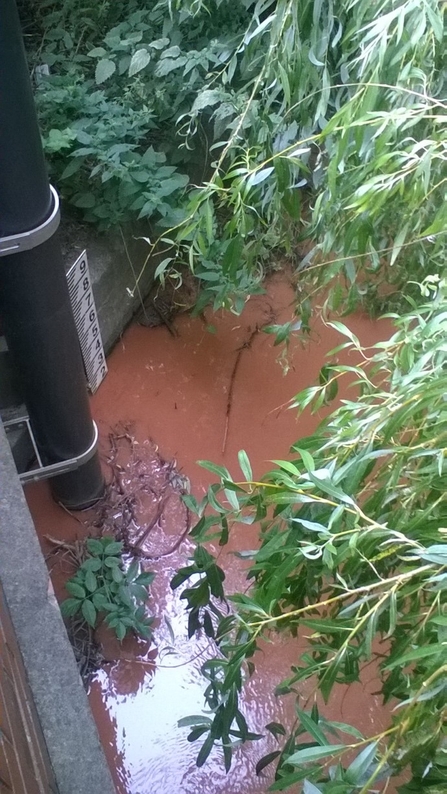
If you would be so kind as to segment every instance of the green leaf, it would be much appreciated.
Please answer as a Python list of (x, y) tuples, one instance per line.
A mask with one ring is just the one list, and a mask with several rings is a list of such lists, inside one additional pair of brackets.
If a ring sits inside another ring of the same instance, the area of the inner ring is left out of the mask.
[(368, 771), (373, 763), (376, 756), (378, 744), (377, 742), (373, 742), (365, 747), (348, 767), (345, 774), (346, 774), (347, 779), (350, 783), (359, 785), (362, 778)]
[(98, 85), (104, 82), (113, 75), (116, 70), (116, 66), (115, 62), (109, 59), (101, 59), (97, 64), (95, 72), (95, 80), (97, 85)]
[(243, 450), (238, 451), (238, 457), (239, 465), (243, 474), (243, 475), (248, 482), (252, 481), (253, 477), (252, 470), (249, 459), (246, 452)]
[(306, 450), (294, 445), (293, 450), (299, 453), (301, 457), (306, 470), (306, 471), (310, 472), (315, 470), (315, 464), (313, 459), (310, 453)]
[(118, 621), (115, 627), (115, 633), (119, 641), (123, 640), (127, 632), (127, 630), (126, 626), (122, 621)]
[(118, 584), (119, 584), (123, 581), (124, 577), (123, 573), (118, 566), (114, 566), (111, 570), (112, 576), (113, 581)]
[(354, 504), (353, 499), (342, 491), (333, 485), (329, 478), (327, 478), (320, 473), (321, 469), (319, 472), (316, 471), (308, 473), (309, 479), (313, 482), (325, 493), (338, 501), (352, 505)]
[(120, 586), (117, 594), (119, 601), (127, 607), (132, 609), (133, 604), (131, 596), (129, 590), (128, 586)]
[(97, 589), (97, 580), (95, 575), (92, 570), (87, 570), (84, 580), (86, 589), (92, 593)]
[(108, 604), (106, 596), (102, 592), (98, 592), (93, 593), (91, 600), (97, 610), (101, 610), (105, 609), (107, 604)]
[(324, 747), (310, 747), (297, 751), (287, 758), (287, 763), (297, 766), (299, 765), (316, 761), (332, 755), (339, 754), (349, 748), (347, 745), (339, 744), (334, 745), (327, 745)]
[(65, 585), (66, 590), (73, 596), (77, 598), (84, 599), (86, 596), (86, 591), (83, 587), (72, 580), (68, 580)]
[(310, 781), (306, 779), (303, 784), (303, 794), (323, 794), (322, 790), (316, 786)]
[(176, 725), (180, 728), (184, 727), (199, 726), (205, 725), (209, 727), (213, 721), (210, 718), (204, 715), (192, 715), (190, 716), (179, 719)]
[(423, 553), (418, 553), (421, 559), (441, 565), (447, 565), (447, 544), (436, 544), (427, 548)]
[(248, 178), (246, 184), (248, 190), (266, 180), (270, 176), (274, 170), (274, 166), (270, 166), (259, 170), (254, 171)]
[(197, 758), (196, 763), (197, 767), (202, 767), (206, 761), (213, 747), (214, 743), (214, 737), (210, 734), (207, 738), (202, 746)]
[(113, 541), (104, 546), (104, 553), (109, 556), (115, 556), (121, 554), (123, 548), (123, 544), (121, 541), (117, 542), (118, 541)]
[(297, 708), (296, 712), (302, 726), (311, 737), (321, 745), (324, 746), (328, 745), (329, 743), (323, 732), (317, 723), (313, 720), (311, 716)]
[(103, 544), (99, 540), (92, 538), (88, 538), (86, 542), (87, 550), (92, 554), (96, 556), (98, 555), (102, 555), (104, 549)]
[(391, 670), (397, 667), (404, 667), (408, 664), (414, 661), (419, 661), (440, 654), (447, 655), (447, 642), (443, 642), (414, 649), (388, 664), (383, 668), (386, 670)]
[(281, 755), (281, 753), (278, 749), (277, 751), (270, 752), (270, 753), (264, 756), (257, 762), (256, 767), (256, 775), (260, 775), (260, 774), (264, 769)]
[(231, 476), (228, 470), (224, 467), (218, 465), (206, 460), (199, 460), (197, 464), (218, 476), (218, 477), (223, 479), (232, 480)]
[(298, 468), (292, 463), (288, 461), (278, 460), (272, 460), (272, 462), (276, 464), (279, 468), (289, 473), (293, 476), (298, 478), (302, 476)]
[(81, 611), (83, 616), (86, 621), (90, 626), (95, 627), (97, 616), (97, 612), (95, 607), (90, 599), (85, 599), (82, 603)]
[(60, 605), (60, 609), (63, 616), (69, 617), (74, 615), (78, 612), (81, 607), (82, 601), (79, 599), (74, 598), (70, 598), (64, 600)]
[(147, 587), (151, 585), (155, 578), (156, 573), (152, 572), (144, 572), (140, 574), (139, 575), (135, 580), (136, 583)]
[(222, 101), (222, 91), (213, 89), (205, 89), (199, 92), (194, 101), (192, 108), (193, 113), (206, 108), (213, 106)]
[(103, 563), (105, 567), (105, 568), (112, 569), (118, 567), (120, 567), (121, 563), (121, 561), (120, 557), (114, 556), (108, 556), (110, 557), (105, 557)]
[(100, 570), (101, 566), (101, 561), (97, 558), (89, 558), (83, 562), (80, 567), (80, 570), (91, 571), (95, 572)]
[(279, 735), (284, 736), (286, 735), (286, 731), (284, 727), (281, 723), (273, 722), (271, 722), (264, 727), (277, 738)]
[(130, 62), (128, 71), (129, 77), (133, 76), (144, 69), (149, 63), (151, 59), (150, 53), (145, 48), (141, 48), (133, 54)]

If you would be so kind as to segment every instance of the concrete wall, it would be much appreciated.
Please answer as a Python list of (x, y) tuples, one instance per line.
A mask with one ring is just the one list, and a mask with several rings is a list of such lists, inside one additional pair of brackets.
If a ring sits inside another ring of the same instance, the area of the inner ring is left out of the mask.
[(153, 282), (153, 275), (158, 261), (158, 257), (153, 257), (150, 262), (145, 263), (150, 247), (142, 237), (149, 234), (147, 225), (128, 227), (123, 230), (113, 229), (106, 233), (99, 233), (92, 227), (78, 224), (70, 220), (61, 223), (60, 235), (64, 259), (67, 271), (82, 252), (86, 248), (103, 343), (106, 354), (110, 351), (124, 329), (141, 305), (141, 300), (145, 298)]
[[(39, 724), (42, 731), (59, 794), (113, 794), (115, 790), (73, 654), (52, 588), (47, 569), (16, 471), (9, 446), (0, 421), (0, 578), (6, 605), (23, 661)], [(27, 790), (27, 794), (40, 791), (36, 788)]]

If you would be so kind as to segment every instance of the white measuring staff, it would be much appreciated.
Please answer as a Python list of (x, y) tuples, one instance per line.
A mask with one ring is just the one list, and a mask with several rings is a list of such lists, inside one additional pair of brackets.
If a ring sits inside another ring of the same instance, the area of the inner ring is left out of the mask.
[(67, 273), (67, 278), (70, 297), (89, 388), (92, 393), (96, 392), (108, 371), (103, 347), (91, 282), (86, 251), (83, 251)]

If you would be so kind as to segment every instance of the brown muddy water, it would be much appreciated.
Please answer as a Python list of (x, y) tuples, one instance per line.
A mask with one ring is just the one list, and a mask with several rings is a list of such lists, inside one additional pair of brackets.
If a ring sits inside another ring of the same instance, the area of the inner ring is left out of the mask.
[[(88, 534), (116, 532), (141, 552), (144, 568), (157, 572), (148, 607), (156, 617), (152, 643), (127, 639), (120, 645), (102, 632), (104, 666), (94, 674), (88, 695), (119, 794), (200, 794), (262, 794), (271, 782), (271, 772), (256, 778), (255, 765), (262, 756), (278, 747), (270, 735), (237, 750), (231, 772), (225, 775), (220, 752), (216, 747), (204, 768), (198, 769), (194, 762), (200, 745), (187, 743), (188, 730), (176, 727), (180, 717), (202, 713), (204, 684), (199, 668), (213, 649), (204, 638), (188, 641), (183, 604), (168, 584), (175, 571), (185, 563), (192, 548), (187, 536), (189, 521), (180, 497), (189, 480), (193, 494), (200, 496), (214, 477), (195, 463), (202, 458), (222, 463), (237, 475), (237, 451), (244, 448), (251, 459), (255, 478), (271, 468), (270, 460), (287, 457), (289, 446), (315, 428), (319, 417), (308, 415), (299, 418), (286, 406), (291, 397), (314, 382), (329, 350), (341, 342), (338, 333), (316, 320), (308, 344), (295, 343), (289, 355), (289, 372), (283, 374), (271, 336), (255, 330), (268, 323), (289, 321), (293, 312), (294, 289), (286, 274), (275, 274), (268, 282), (266, 295), (251, 298), (241, 318), (226, 314), (208, 317), (211, 329), (199, 318), (179, 316), (174, 323), (179, 335), (174, 338), (165, 327), (150, 329), (135, 324), (128, 329), (109, 358), (109, 374), (92, 401), (93, 414), (100, 429), (104, 468), (111, 486), (108, 501), (89, 513), (71, 515), (52, 502), (46, 483), (27, 486), (26, 493), (59, 598), (65, 598), (63, 581), (71, 572), (67, 555), (54, 541), (72, 542)], [(251, 729), (261, 733), (271, 720), (292, 724), (294, 705), (292, 698), (276, 699), (272, 692), (302, 652), (296, 641), (280, 638), (259, 652), (256, 672), (245, 688), (243, 709)], [(338, 689), (326, 716), (354, 724), (366, 734), (377, 733), (387, 724), (388, 716), (376, 694), (378, 684), (373, 668), (367, 668), (362, 683)], [(245, 566), (232, 552), (252, 549), (257, 539), (254, 527), (238, 527), (229, 547), (220, 551), (219, 562), (226, 571), (228, 592), (245, 587)], [(366, 346), (389, 336), (389, 325), (354, 314), (348, 324)], [(309, 686), (302, 694), (301, 707), (312, 705), (313, 696)]]

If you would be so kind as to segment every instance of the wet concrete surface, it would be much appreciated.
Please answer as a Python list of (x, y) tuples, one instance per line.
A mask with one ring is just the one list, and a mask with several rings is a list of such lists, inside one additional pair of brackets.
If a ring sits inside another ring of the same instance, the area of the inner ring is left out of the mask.
[[(104, 465), (113, 496), (106, 505), (86, 514), (69, 515), (53, 502), (45, 482), (27, 487), (26, 494), (46, 555), (54, 551), (57, 539), (70, 542), (89, 533), (125, 532), (129, 542), (144, 551), (144, 568), (157, 572), (148, 606), (157, 619), (152, 643), (127, 639), (121, 644), (102, 631), (104, 667), (96, 673), (90, 687), (90, 701), (119, 794), (163, 794), (174, 791), (183, 794), (261, 794), (271, 782), (271, 772), (257, 779), (254, 769), (259, 758), (278, 747), (272, 736), (238, 749), (230, 774), (225, 774), (220, 752), (216, 747), (206, 765), (199, 770), (194, 764), (200, 744), (187, 743), (188, 729), (179, 729), (176, 721), (185, 716), (202, 713), (204, 684), (199, 667), (214, 651), (206, 637), (188, 641), (183, 601), (170, 591), (169, 582), (176, 570), (184, 565), (193, 547), (187, 537), (188, 519), (181, 497), (189, 479), (192, 492), (199, 497), (214, 477), (195, 463), (201, 458), (224, 464), (236, 475), (238, 449), (246, 449), (257, 478), (270, 468), (272, 459), (287, 457), (290, 445), (316, 428), (318, 416), (297, 416), (287, 405), (291, 397), (314, 382), (329, 350), (341, 342), (337, 332), (317, 320), (307, 343), (295, 342), (290, 350), (287, 375), (277, 362), (278, 348), (273, 346), (273, 337), (260, 331), (263, 324), (289, 321), (293, 312), (294, 288), (285, 274), (276, 274), (268, 281), (267, 294), (250, 299), (241, 318), (227, 313), (207, 317), (212, 329), (199, 318), (179, 316), (174, 323), (179, 335), (174, 338), (165, 327), (150, 329), (135, 325), (127, 330), (108, 360), (109, 374), (91, 403), (100, 431)], [(279, 699), (272, 694), (275, 686), (286, 676), (304, 648), (283, 637), (264, 647), (257, 657), (257, 670), (245, 689), (243, 710), (252, 730), (262, 732), (271, 720), (293, 724), (294, 704), (290, 697)], [(362, 683), (338, 688), (326, 716), (353, 724), (366, 734), (377, 733), (387, 724), (388, 716), (376, 694), (378, 684), (373, 668), (367, 668)], [(230, 545), (220, 551), (219, 563), (226, 570), (228, 593), (246, 587), (244, 563), (231, 552), (255, 547), (256, 529), (240, 526)], [(359, 315), (350, 316), (348, 324), (366, 346), (388, 336), (389, 325)], [(64, 598), (63, 579), (71, 572), (61, 550), (49, 557), (57, 597)], [(302, 694), (301, 707), (314, 701), (310, 686)], [(344, 353), (338, 358), (354, 363), (354, 355)]]

